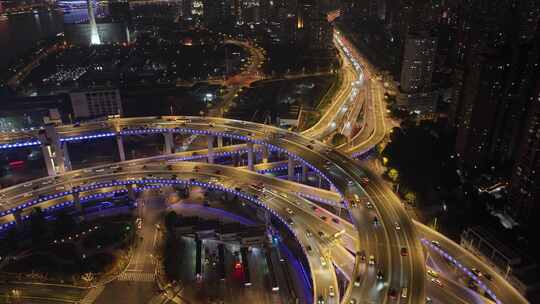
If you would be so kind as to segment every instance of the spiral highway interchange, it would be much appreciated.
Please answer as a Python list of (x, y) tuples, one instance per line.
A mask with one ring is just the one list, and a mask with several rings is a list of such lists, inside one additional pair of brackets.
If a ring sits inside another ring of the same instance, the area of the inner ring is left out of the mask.
[[(287, 224), (289, 216), (295, 224), (289, 226), (303, 247), (313, 244), (314, 252), (306, 252), (312, 275), (314, 302), (321, 296), (328, 299), (329, 286), (338, 290), (334, 267), (338, 268), (350, 281), (360, 278), (359, 284), (348, 284), (342, 298), (336, 297), (330, 300), (343, 303), (391, 303), (387, 296), (389, 288), (400, 289), (407, 286), (408, 296), (399, 303), (424, 303), (426, 294), (432, 287), (426, 287), (424, 253), (421, 238), (442, 238), (428, 229), (412, 222), (398, 202), (387, 193), (380, 193), (380, 183), (367, 169), (360, 169), (353, 159), (317, 141), (267, 125), (218, 118), (196, 117), (144, 117), (140, 118), (114, 119), (98, 123), (76, 126), (68, 125), (58, 127), (44, 136), (38, 132), (3, 134), (1, 147), (6, 149), (39, 144), (45, 150), (62, 151), (68, 156), (66, 141), (90, 141), (95, 138), (114, 137), (121, 143), (121, 137), (133, 134), (163, 134), (166, 139), (175, 133), (207, 136), (209, 145), (204, 154), (197, 154), (197, 158), (205, 157), (204, 162), (177, 161), (193, 158), (193, 152), (171, 153), (170, 148), (163, 156), (122, 162), (110, 165), (61, 173), (1, 190), (0, 222), (3, 230), (23, 220), (30, 207), (38, 205), (46, 208), (61, 204), (83, 202), (86, 196), (122, 188), (135, 189), (149, 185), (191, 184), (236, 192), (268, 210)], [(323, 179), (332, 191), (310, 187), (295, 182), (275, 178), (254, 172), (260, 168), (270, 168), (270, 163), (256, 164), (255, 154), (265, 150), (280, 154), (288, 167), (300, 166)], [(350, 224), (341, 219), (339, 224), (323, 220), (313, 211), (312, 204), (306, 197), (344, 207), (349, 213), (351, 220)], [(247, 153), (251, 161), (247, 169), (211, 164), (220, 153)], [(502, 283), (495, 297), (499, 303), (525, 303), (526, 301), (507, 284)], [(306, 236), (306, 229), (323, 231), (327, 237), (344, 230), (341, 242), (333, 242), (317, 236), (311, 239)], [(233, 138), (247, 144), (221, 147), (213, 147), (216, 137)], [(354, 254), (361, 251), (376, 258), (377, 266), (369, 266)], [(324, 269), (318, 256), (326, 252), (333, 262)], [(263, 190), (249, 186), (255, 181), (265, 184)], [(450, 241), (444, 239), (445, 248), (456, 248)], [(408, 256), (400, 255), (400, 248), (407, 248)], [(382, 272), (384, 280), (377, 280), (378, 269)], [(375, 209), (366, 208), (366, 201), (372, 202)], [(57, 153), (51, 153), (49, 161), (54, 162)], [(287, 215), (285, 208), (293, 209), (294, 215)], [(379, 219), (380, 225), (372, 224), (375, 216)], [(394, 229), (397, 222), (402, 229)]]

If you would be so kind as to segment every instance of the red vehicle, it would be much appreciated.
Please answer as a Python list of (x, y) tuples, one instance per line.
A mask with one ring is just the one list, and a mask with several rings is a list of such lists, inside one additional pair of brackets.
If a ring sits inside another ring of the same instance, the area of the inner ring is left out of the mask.
[(392, 299), (396, 299), (397, 297), (397, 292), (394, 288), (390, 288), (388, 294), (389, 298)]
[(402, 256), (406, 256), (408, 255), (408, 251), (407, 248), (403, 247), (400, 252)]

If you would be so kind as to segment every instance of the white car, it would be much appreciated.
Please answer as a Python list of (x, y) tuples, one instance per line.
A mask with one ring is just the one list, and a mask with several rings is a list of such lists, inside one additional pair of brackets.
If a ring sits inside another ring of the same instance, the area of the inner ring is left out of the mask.
[(401, 228), (398, 222), (396, 222), (394, 223), (395, 227), (396, 230), (400, 230)]
[(427, 272), (428, 275), (434, 278), (438, 278), (439, 276), (438, 272), (435, 271), (431, 269), (428, 269)]
[(329, 295), (330, 297), (334, 297), (335, 295), (334, 288), (335, 287), (331, 286), (329, 288)]
[(360, 285), (360, 278), (361, 280), (360, 276), (357, 276), (354, 282), (354, 286), (357, 287), (361, 286)]
[(321, 265), (324, 267), (326, 267), (327, 263), (326, 259), (324, 259), (326, 258), (322, 256), (320, 257)]

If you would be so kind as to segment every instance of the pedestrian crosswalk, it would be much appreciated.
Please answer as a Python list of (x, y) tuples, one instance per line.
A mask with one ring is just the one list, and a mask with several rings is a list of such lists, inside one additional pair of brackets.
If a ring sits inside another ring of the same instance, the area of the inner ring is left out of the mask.
[(82, 304), (92, 304), (103, 291), (105, 287), (101, 285), (91, 289), (79, 303)]
[(155, 273), (126, 271), (119, 276), (118, 277), (118, 281), (125, 281), (144, 282), (153, 282), (154, 280), (154, 274)]

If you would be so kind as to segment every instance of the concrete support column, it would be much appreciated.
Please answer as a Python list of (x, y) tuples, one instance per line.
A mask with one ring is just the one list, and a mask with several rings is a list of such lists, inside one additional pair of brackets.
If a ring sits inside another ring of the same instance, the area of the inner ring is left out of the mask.
[(265, 210), (265, 224), (267, 227), (271, 226), (271, 215), (269, 211), (267, 210)]
[(248, 164), (248, 169), (252, 171), (254, 170), (254, 153), (253, 144), (252, 142), (248, 142), (247, 144)]
[(68, 148), (68, 144), (67, 142), (63, 142), (62, 144), (61, 142), (62, 147), (64, 162), (64, 166), (66, 171), (71, 171), (72, 169), (69, 153)]
[(123, 139), (121, 135), (117, 135), (116, 138), (117, 145), (119, 156), (120, 161), (125, 161), (126, 159), (125, 151), (123, 141)]
[(221, 136), (217, 136), (217, 146), (221, 148), (221, 146), (222, 148), (224, 144), (223, 143), (223, 137)]
[(208, 149), (208, 163), (214, 163), (214, 157), (215, 157), (213, 148), (214, 144), (215, 136), (211, 135), (208, 135), (207, 139)]
[[(50, 124), (45, 126), (45, 135), (49, 140), (49, 144), (51, 145), (53, 152), (54, 161), (57, 173), (66, 173), (65, 163), (66, 159), (64, 157), (64, 151), (61, 143), (60, 138), (54, 125)], [(68, 154), (65, 156), (69, 158)]]
[(170, 154), (173, 152), (174, 148), (173, 134), (168, 132), (167, 133), (163, 133), (164, 139), (164, 154)]
[(55, 176), (56, 174), (55, 164), (53, 156), (52, 148), (50, 145), (46, 144), (42, 144), (41, 147), (42, 148), (42, 152), (46, 167), (48, 175), (51, 176)]
[(302, 163), (301, 181), (302, 183), (306, 183), (307, 181), (308, 168), (306, 164)]
[(292, 181), (293, 179), (294, 181), (294, 172), (295, 168), (294, 159), (290, 156), (289, 155), (288, 162), (288, 180)]
[(80, 199), (80, 192), (77, 191), (72, 194), (73, 198), (73, 202), (75, 207), (78, 212), (82, 212), (82, 207)]
[[(44, 130), (42, 130), (38, 133), (38, 137), (41, 143), (42, 151), (44, 156), (44, 160), (46, 164), (47, 171), (49, 176), (53, 176), (59, 173), (64, 173), (66, 168), (65, 169), (64, 149), (54, 125), (50, 124), (46, 125)], [(67, 146), (65, 151), (67, 152)], [(65, 155), (69, 158), (69, 155)]]
[(262, 150), (263, 156), (263, 163), (268, 163), (269, 155), (269, 148), (267, 146), (263, 146), (263, 152)]
[(129, 184), (125, 187), (127, 187), (127, 190), (129, 199), (134, 200), (136, 199), (136, 197), (134, 189), (134, 185), (133, 184)]
[(21, 229), (23, 228), (22, 213), (21, 215), (22, 211), (21, 210), (17, 210), (13, 213), (14, 218), (15, 218), (16, 227), (17, 229)]

